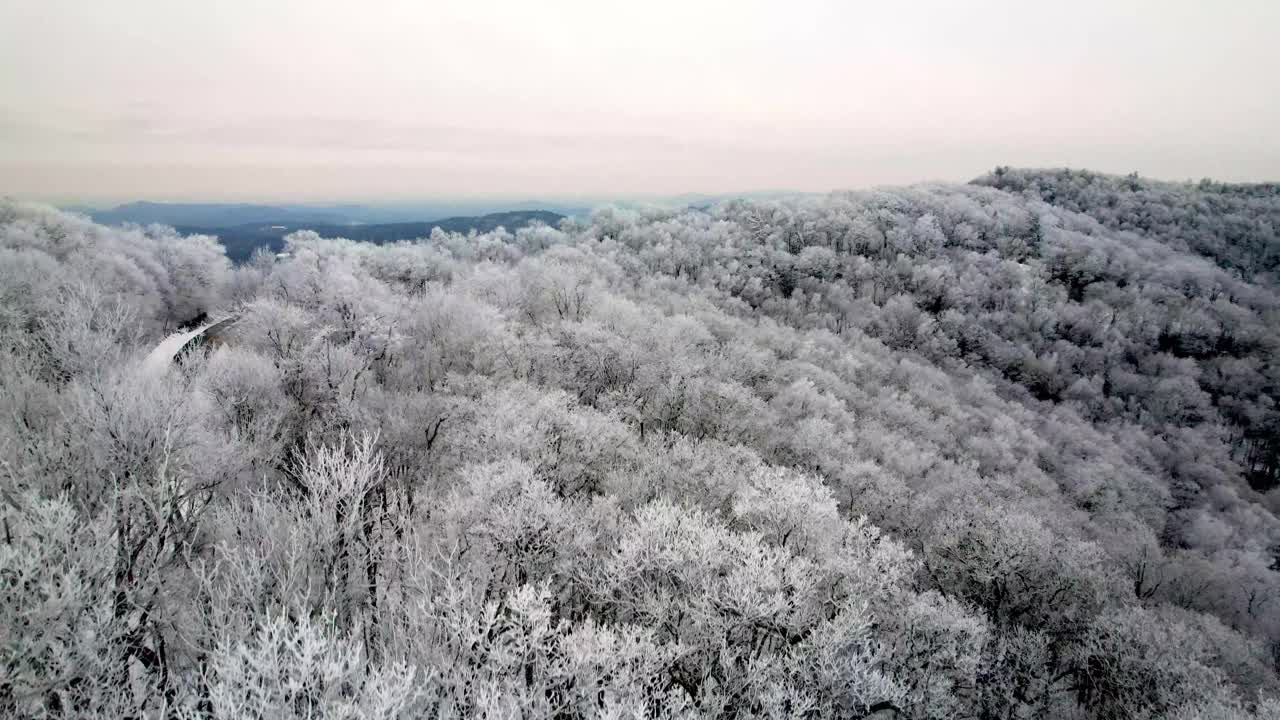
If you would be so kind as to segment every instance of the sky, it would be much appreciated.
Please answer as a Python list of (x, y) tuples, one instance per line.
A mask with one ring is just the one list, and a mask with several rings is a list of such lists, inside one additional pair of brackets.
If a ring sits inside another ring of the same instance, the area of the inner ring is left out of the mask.
[(1276, 0), (966, 0), (630, 0), (347, 0), (111, 0), (0, 0), (0, 195), (59, 201), (155, 200), (398, 201), (431, 197), (718, 193), (764, 190), (821, 191), (937, 180), (966, 181), (998, 165), (1078, 167), (1170, 179), (1280, 180), (1280, 3)]

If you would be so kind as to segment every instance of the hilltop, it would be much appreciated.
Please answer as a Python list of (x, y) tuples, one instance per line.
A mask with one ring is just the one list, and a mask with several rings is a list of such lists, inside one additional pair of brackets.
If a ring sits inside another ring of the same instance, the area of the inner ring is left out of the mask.
[[(35, 205), (0, 204), (0, 393), (9, 422), (0, 425), (3, 478), (0, 628), (7, 629), (0, 707), (28, 716), (72, 706), (132, 717), (174, 708), (226, 716), (276, 716), (339, 703), (357, 716), (862, 717), (897, 713), (912, 718), (1272, 718), (1280, 707), (1280, 290), (1275, 283), (1275, 186), (1161, 182), (1078, 171), (1000, 169), (970, 184), (934, 184), (783, 199), (741, 199), (675, 209), (605, 207), (582, 216), (463, 234), (440, 229), (408, 242), (358, 243), (346, 228), (288, 234), (284, 256), (234, 265), (214, 238), (158, 226), (115, 228)], [(235, 316), (227, 331), (167, 368), (142, 367), (152, 348), (190, 321)]]

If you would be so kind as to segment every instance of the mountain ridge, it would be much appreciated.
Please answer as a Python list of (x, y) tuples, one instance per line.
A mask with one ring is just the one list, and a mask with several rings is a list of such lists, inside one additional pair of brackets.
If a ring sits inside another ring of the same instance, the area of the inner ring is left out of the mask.
[(279, 252), (284, 248), (286, 236), (299, 231), (312, 231), (324, 237), (338, 237), (377, 244), (428, 237), (436, 227), (449, 232), (489, 232), (501, 227), (513, 231), (535, 223), (554, 225), (567, 217), (558, 213), (542, 210), (522, 211), (516, 210), (473, 216), (448, 217), (437, 220), (411, 222), (343, 225), (324, 223), (294, 222), (283, 220), (250, 223), (229, 227), (174, 226), (179, 233), (186, 235), (194, 234), (215, 236), (226, 250), (228, 258), (237, 263), (247, 261), (257, 249), (263, 248), (271, 252)]

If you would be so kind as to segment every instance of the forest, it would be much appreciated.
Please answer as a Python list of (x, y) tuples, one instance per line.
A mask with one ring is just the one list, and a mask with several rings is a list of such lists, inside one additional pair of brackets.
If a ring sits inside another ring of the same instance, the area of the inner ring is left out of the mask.
[[(936, 184), (677, 209), (608, 207), (560, 222), (375, 245), (303, 230), (288, 236), (285, 256), (264, 252), (233, 265), (216, 238), (154, 225), (116, 228), (36, 204), (0, 201), (0, 716), (42, 718), (884, 718), (1240, 720), (1280, 716), (1280, 185), (1164, 182), (1080, 171), (998, 169), (970, 184)], [(185, 327), (230, 318), (227, 332), (164, 363), (146, 362), (156, 343)]]

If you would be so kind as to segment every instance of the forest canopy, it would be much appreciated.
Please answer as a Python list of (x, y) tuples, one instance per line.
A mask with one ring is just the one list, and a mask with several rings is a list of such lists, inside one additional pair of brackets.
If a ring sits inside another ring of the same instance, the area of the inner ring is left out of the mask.
[[(1275, 185), (1179, 184), (1082, 172), (999, 169), (969, 185), (928, 185), (677, 210), (604, 208), (577, 220), (376, 245), (297, 231), (285, 250), (233, 266), (215, 238), (157, 226), (110, 228), (47, 207), (4, 201), (0, 212), (0, 715), (39, 717), (437, 717), (1010, 718), (1267, 718), (1280, 716), (1280, 238), (1280, 192)], [(165, 336), (216, 319), (233, 319), (218, 338), (159, 366), (143, 361)]]

